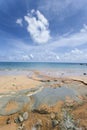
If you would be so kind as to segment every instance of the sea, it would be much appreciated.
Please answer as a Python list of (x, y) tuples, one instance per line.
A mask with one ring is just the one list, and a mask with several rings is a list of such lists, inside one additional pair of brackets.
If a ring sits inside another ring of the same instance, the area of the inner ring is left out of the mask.
[(87, 63), (65, 63), (49, 62), (0, 62), (0, 75), (5, 75), (14, 74), (18, 74), (27, 73), (31, 71), (35, 71), (37, 70), (45, 72), (45, 73), (50, 72), (62, 73), (62, 74), (64, 73), (69, 74), (67, 73), (82, 74), (86, 75), (87, 71)]

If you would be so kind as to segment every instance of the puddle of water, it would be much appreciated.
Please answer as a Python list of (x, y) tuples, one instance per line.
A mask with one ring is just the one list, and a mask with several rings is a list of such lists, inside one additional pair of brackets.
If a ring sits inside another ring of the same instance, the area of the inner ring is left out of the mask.
[(42, 91), (39, 92), (34, 95), (33, 96), (33, 97), (35, 101), (33, 108), (35, 109), (36, 108), (43, 104), (46, 104), (50, 106), (55, 104), (57, 102), (61, 100), (65, 100), (67, 96), (71, 98), (76, 99), (76, 91), (70, 88), (64, 87), (53, 88), (47, 87), (49, 88), (43, 88)]

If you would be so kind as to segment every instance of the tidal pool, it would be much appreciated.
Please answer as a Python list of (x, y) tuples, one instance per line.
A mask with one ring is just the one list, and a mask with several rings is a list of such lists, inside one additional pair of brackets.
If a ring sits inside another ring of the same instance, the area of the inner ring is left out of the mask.
[(38, 107), (43, 104), (47, 104), (49, 106), (53, 105), (59, 101), (64, 100), (65, 100), (67, 96), (71, 98), (76, 100), (77, 96), (77, 91), (71, 88), (65, 87), (59, 87), (55, 88), (49, 87), (48, 88), (44, 88), (39, 92), (32, 96), (34, 98), (34, 102), (33, 109), (34, 109)]

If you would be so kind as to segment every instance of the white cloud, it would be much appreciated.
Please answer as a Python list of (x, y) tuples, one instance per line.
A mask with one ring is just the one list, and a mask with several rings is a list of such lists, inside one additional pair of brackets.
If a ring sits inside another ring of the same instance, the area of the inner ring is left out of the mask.
[(38, 10), (36, 13), (38, 18), (44, 25), (48, 27), (49, 25), (48, 20), (43, 16), (45, 15), (42, 15)]
[(56, 56), (56, 59), (59, 60), (60, 60), (60, 58), (57, 54)]
[[(57, 19), (64, 20), (64, 18), (74, 15), (77, 11), (84, 9), (84, 8), (87, 9), (86, 7), (87, 3), (87, 0), (53, 0), (55, 1), (51, 0), (46, 0), (42, 2), (42, 1), (39, 2), (38, 9), (42, 10), (40, 11), (45, 11), (48, 16), (49, 14), (49, 13), (53, 15), (55, 15), (59, 18)], [(51, 20), (53, 17), (50, 17)]]
[[(18, 40), (13, 40), (13, 41), (11, 40), (8, 45), (12, 48), (8, 53), (9, 54), (4, 53), (3, 57), (0, 57), (1, 60), (6, 59), (8, 59), (8, 61), (32, 61), (30, 62), (35, 61), (41, 61), (39, 62), (44, 61), (45, 63), (45, 61), (49, 62), (48, 61), (52, 62), (50, 61), (61, 62), (87, 62), (87, 48), (81, 48), (81, 46), (79, 50), (79, 47), (70, 47), (69, 50), (65, 48), (63, 48), (62, 53), (60, 48), (59, 47), (57, 51), (57, 44), (56, 47), (54, 43), (50, 46), (50, 44), (44, 44), (41, 46), (30, 46), (29, 44), (25, 44), (25, 43), (17, 39)], [(0, 52), (1, 55), (3, 53), (1, 52)], [(53, 44), (54, 46), (52, 46)]]
[[(47, 43), (51, 37), (50, 36), (49, 25), (48, 21), (41, 12), (37, 10), (35, 13), (35, 10), (31, 10), (31, 13), (26, 16), (24, 16), (25, 21), (28, 23), (27, 30), (30, 34), (32, 39), (35, 40), (33, 41), (39, 44), (46, 43)], [(36, 18), (35, 16), (36, 14)]]
[[(84, 24), (84, 27), (81, 29), (80, 30), (79, 32), (71, 34), (72, 33), (67, 33), (67, 35), (64, 35), (60, 37), (55, 38), (48, 44), (43, 44), (40, 46), (34, 46), (34, 45), (32, 46), (26, 43), (25, 43), (19, 39), (15, 40), (17, 39), (11, 40), (10, 38), (10, 41), (8, 45), (13, 48), (11, 50), (10, 48), (9, 56), (12, 55), (12, 56), (15, 62), (16, 60), (19, 61), (48, 61), (71, 62), (86, 62), (87, 60), (87, 51), (86, 47), (84, 47), (86, 46), (87, 42), (87, 25)], [(11, 60), (12, 58), (8, 58)], [(54, 39), (55, 39), (57, 40), (54, 41)], [(83, 30), (85, 31), (80, 31)], [(83, 45), (85, 44), (85, 46)], [(80, 47), (81, 49), (79, 49)], [(82, 45), (82, 48), (81, 47)], [(70, 50), (72, 51), (69, 51)]]
[(29, 60), (31, 58), (27, 55), (23, 55), (22, 58), (24, 61)]
[(81, 50), (77, 48), (74, 49), (69, 52), (66, 52), (62, 55), (61, 53), (61, 58), (62, 60), (68, 62), (66, 61), (71, 62), (86, 62), (87, 60), (87, 49), (83, 49)]
[(87, 25), (85, 24), (82, 26), (85, 27), (81, 29), (80, 32), (83, 33), (87, 33)]
[(53, 49), (57, 47), (66, 47), (64, 46), (69, 47), (76, 47), (82, 45), (87, 44), (87, 25), (84, 24), (84, 26), (80, 31), (76, 33), (70, 34), (66, 36), (63, 35), (63, 36), (56, 38), (55, 37), (56, 40), (53, 39), (52, 43), (50, 44), (50, 48), (54, 48)]
[(20, 18), (16, 20), (17, 21), (15, 22), (21, 26), (23, 26), (22, 21), (24, 21)]
[(72, 53), (70, 54), (74, 54), (77, 55), (84, 53), (82, 51), (76, 48), (70, 52)]
[(30, 54), (30, 58), (33, 59), (34, 58), (33, 54)]

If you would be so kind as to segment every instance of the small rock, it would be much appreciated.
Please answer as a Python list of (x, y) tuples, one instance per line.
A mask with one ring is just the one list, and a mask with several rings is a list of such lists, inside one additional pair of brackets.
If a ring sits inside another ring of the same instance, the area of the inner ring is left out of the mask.
[(22, 130), (22, 127), (20, 126), (16, 129), (18, 130)]
[(42, 121), (39, 119), (37, 123), (34, 125), (37, 127), (42, 127)]
[(51, 120), (52, 119), (55, 119), (55, 113), (52, 112), (50, 115)]
[(50, 82), (50, 80), (47, 80), (47, 82)]
[(20, 122), (23, 122), (24, 120), (22, 116), (20, 115), (19, 114), (18, 118)]
[(20, 126), (22, 126), (22, 130), (27, 130), (24, 123)]
[(37, 123), (33, 126), (32, 130), (41, 130), (41, 129), (43, 125), (41, 120), (39, 119)]
[(24, 112), (23, 117), (24, 120), (27, 120), (29, 116), (28, 112)]
[(52, 120), (52, 127), (56, 127), (59, 123), (57, 120)]
[(83, 73), (83, 75), (87, 75), (86, 73)]
[(19, 123), (20, 123), (19, 119), (17, 117), (15, 120), (14, 118), (14, 123), (18, 124)]
[(11, 121), (9, 117), (6, 121), (6, 124), (11, 124)]
[(21, 124), (17, 129), (18, 130), (27, 130), (25, 126), (25, 124)]
[(49, 111), (45, 109), (35, 109), (32, 111), (40, 114), (49, 114)]
[(39, 122), (40, 126), (43, 126), (42, 121), (43, 120), (38, 119), (38, 124)]

